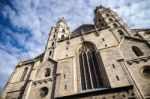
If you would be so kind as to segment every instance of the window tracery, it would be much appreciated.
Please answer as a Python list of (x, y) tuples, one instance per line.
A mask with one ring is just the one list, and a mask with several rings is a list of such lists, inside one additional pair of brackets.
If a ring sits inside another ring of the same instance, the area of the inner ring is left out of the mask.
[(136, 56), (143, 56), (144, 55), (140, 48), (136, 46), (132, 46), (132, 49)]
[(79, 56), (80, 68), (81, 82), (82, 90), (85, 90), (97, 88), (101, 88), (105, 87), (104, 82), (104, 80), (102, 76), (102, 72), (100, 70), (100, 66), (99, 66), (96, 54), (96, 50), (95, 50), (94, 46), (89, 43), (83, 43), (82, 47), (79, 50)]

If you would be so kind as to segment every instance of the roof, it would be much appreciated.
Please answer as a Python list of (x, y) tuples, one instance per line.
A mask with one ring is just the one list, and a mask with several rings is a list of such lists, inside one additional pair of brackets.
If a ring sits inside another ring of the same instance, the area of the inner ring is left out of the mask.
[(145, 28), (147, 29), (130, 29), (132, 30), (139, 31), (137, 32), (142, 31), (150, 31), (150, 28)]
[[(42, 53), (36, 57), (35, 58), (23, 61), (22, 61), (21, 65), (20, 65), (17, 67), (24, 65), (32, 63), (34, 63), (36, 60), (43, 59), (44, 53), (45, 52)], [(48, 58), (48, 60), (54, 62), (52, 63), (56, 63), (58, 62), (52, 59), (53, 58)]]
[(95, 25), (91, 24), (84, 24), (80, 26), (76, 29), (72, 31), (71, 36), (72, 37), (76, 36), (81, 35), (82, 31), (85, 32), (91, 31), (91, 30), (95, 29)]

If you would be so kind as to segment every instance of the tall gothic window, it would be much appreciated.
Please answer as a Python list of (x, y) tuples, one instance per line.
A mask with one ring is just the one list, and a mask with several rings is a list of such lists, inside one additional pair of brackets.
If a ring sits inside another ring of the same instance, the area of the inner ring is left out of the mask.
[(20, 81), (24, 80), (28, 70), (27, 66), (25, 69), (24, 67), (24, 70), (20, 80), (22, 80)]
[(79, 56), (80, 68), (81, 82), (82, 90), (85, 90), (97, 88), (103, 88), (105, 87), (104, 82), (104, 81), (101, 70), (102, 69), (101, 67), (103, 66), (99, 66), (96, 54), (96, 50), (95, 50), (94, 46), (89, 43), (83, 43), (82, 47), (79, 50)]
[(45, 71), (45, 77), (49, 77), (51, 72), (52, 71), (48, 68), (46, 68)]
[(139, 47), (135, 46), (132, 46), (132, 49), (136, 56), (143, 56), (144, 55), (142, 51), (141, 51)]

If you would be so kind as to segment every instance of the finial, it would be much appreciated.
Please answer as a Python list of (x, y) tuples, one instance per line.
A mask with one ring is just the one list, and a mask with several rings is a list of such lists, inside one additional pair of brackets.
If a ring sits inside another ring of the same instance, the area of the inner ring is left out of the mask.
[(96, 6), (95, 11), (102, 8), (106, 8), (104, 6), (100, 5), (98, 6)]
[(83, 38), (84, 32), (82, 28), (81, 33), (81, 41), (84, 42), (84, 36)]
[(63, 17), (61, 18), (59, 18), (58, 22), (65, 22), (65, 18)]

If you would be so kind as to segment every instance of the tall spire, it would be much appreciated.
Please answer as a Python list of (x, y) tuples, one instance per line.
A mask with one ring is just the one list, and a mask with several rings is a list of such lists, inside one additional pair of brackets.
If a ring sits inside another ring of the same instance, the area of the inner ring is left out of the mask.
[(115, 36), (117, 37), (118, 41), (120, 41), (123, 36), (133, 36), (132, 32), (123, 21), (117, 14), (118, 13), (116, 13), (109, 8), (103, 7), (105, 6), (99, 5), (101, 6), (97, 6), (94, 12), (94, 21), (97, 28), (101, 29), (106, 28), (110, 28), (110, 29)]
[(65, 20), (63, 16), (62, 18), (60, 18), (56, 24), (56, 27), (58, 31), (57, 32), (57, 36), (58, 40), (63, 39), (66, 37), (69, 37), (69, 32), (70, 34), (69, 29), (69, 28), (66, 21)]
[(66, 21), (65, 21), (64, 17), (61, 18), (57, 20), (59, 21), (57, 21), (55, 26), (51, 28), (51, 30), (47, 43), (45, 51), (44, 58), (43, 60), (46, 61), (49, 57), (52, 58), (53, 58), (53, 57), (55, 53), (54, 54), (55, 50), (56, 46), (57, 48), (57, 41), (63, 40), (64, 39), (68, 37), (69, 39), (69, 35), (70, 33), (69, 28)]

